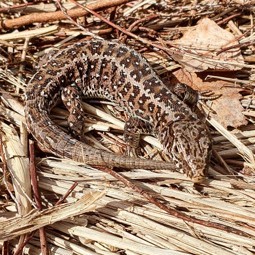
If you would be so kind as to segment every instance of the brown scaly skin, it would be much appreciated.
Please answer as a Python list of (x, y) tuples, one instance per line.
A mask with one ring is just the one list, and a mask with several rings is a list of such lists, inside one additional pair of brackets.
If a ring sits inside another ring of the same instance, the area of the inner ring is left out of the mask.
[(173, 163), (141, 159), (116, 155), (93, 148), (71, 137), (54, 124), (49, 117), (50, 110), (61, 97), (70, 113), (69, 120), (70, 127), (79, 134), (83, 120), (83, 111), (81, 105), (81, 98), (105, 98), (118, 104), (133, 118), (137, 118), (151, 126), (150, 132), (156, 135), (164, 146), (164, 151), (174, 159), (175, 164), (195, 182), (201, 182), (205, 177), (209, 162), (211, 150), (211, 140), (206, 126), (190, 108), (165, 86), (146, 61), (140, 54), (126, 46), (115, 42), (110, 42), (98, 39), (78, 43), (61, 51), (53, 51), (31, 80), (26, 91), (26, 104), (25, 108), (26, 120), (28, 128), (40, 145), (46, 150), (56, 155), (84, 163), (93, 165), (114, 166), (128, 168), (163, 169), (174, 169)]

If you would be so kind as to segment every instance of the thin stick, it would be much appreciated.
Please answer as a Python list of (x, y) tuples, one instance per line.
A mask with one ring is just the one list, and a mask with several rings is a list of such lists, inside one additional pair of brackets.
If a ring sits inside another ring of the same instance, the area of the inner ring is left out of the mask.
[(58, 205), (62, 203), (70, 194), (76, 187), (78, 184), (78, 182), (75, 182), (68, 190), (65, 195), (58, 200), (55, 205)]
[[(30, 166), (31, 182), (34, 195), (37, 207), (40, 210), (42, 210), (42, 204), (39, 190), (38, 186), (36, 170), (35, 163), (34, 146), (34, 142), (32, 141), (31, 140), (29, 144), (30, 160)], [(49, 253), (49, 251), (46, 238), (45, 229), (44, 227), (40, 228), (39, 231), (40, 243), (41, 249), (41, 253), (44, 255), (48, 255)]]
[[(43, 23), (61, 20), (66, 18), (66, 15), (61, 11), (55, 11), (57, 12), (43, 13), (34, 13), (16, 18), (3, 20), (0, 24), (0, 29), (10, 29), (15, 27), (16, 28), (34, 23)], [(106, 0), (102, 1), (98, 1), (90, 4), (88, 4), (89, 9), (99, 9), (111, 7), (120, 5), (128, 2), (131, 0)], [(85, 10), (80, 8), (75, 8), (77, 9), (72, 9), (66, 12), (71, 17), (75, 18), (79, 17), (84, 16), (89, 12)]]
[(190, 222), (202, 225), (208, 227), (210, 227), (228, 232), (247, 237), (251, 236), (250, 235), (240, 230), (227, 226), (217, 223), (203, 220), (194, 218), (195, 217), (190, 216), (171, 208), (161, 202), (157, 199), (155, 198), (146, 191), (135, 184), (126, 177), (116, 172), (109, 168), (100, 166), (97, 166), (98, 169), (111, 175), (123, 183), (128, 187), (132, 189), (136, 192), (137, 192), (159, 208), (165, 211), (171, 215), (181, 219), (187, 222)]
[(32, 239), (35, 233), (35, 231), (32, 232), (28, 234), (26, 234), (25, 240), (19, 245), (17, 249), (13, 255), (18, 255), (23, 254), (23, 249), (28, 242)]

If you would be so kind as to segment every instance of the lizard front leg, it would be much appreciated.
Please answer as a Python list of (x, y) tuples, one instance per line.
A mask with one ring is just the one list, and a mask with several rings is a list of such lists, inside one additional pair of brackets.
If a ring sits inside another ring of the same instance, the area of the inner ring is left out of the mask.
[(128, 143), (129, 147), (134, 153), (135, 155), (139, 154), (139, 146), (142, 133), (143, 134), (151, 134), (152, 132), (152, 126), (151, 124), (140, 119), (136, 117), (130, 117), (126, 123), (125, 122), (124, 131), (124, 138), (127, 143)]

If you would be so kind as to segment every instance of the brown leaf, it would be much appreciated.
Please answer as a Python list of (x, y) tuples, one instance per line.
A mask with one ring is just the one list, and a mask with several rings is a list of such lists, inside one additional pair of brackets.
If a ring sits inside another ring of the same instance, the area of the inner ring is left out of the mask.
[(188, 85), (194, 89), (201, 92), (206, 90), (210, 90), (216, 95), (220, 94), (222, 96), (219, 98), (211, 101), (210, 100), (208, 104), (215, 113), (211, 112), (210, 115), (218, 121), (225, 127), (231, 126), (236, 128), (242, 125), (248, 124), (245, 117), (242, 113), (244, 110), (240, 102), (241, 94), (239, 93), (242, 89), (236, 85), (232, 83), (225, 81), (220, 80), (216, 80), (209, 82), (205, 82), (200, 78), (198, 77), (196, 73), (189, 73), (181, 69), (173, 73), (177, 80)]
[(225, 30), (220, 27), (213, 21), (207, 18), (205, 18), (200, 21), (198, 25), (194, 27), (190, 27), (188, 31), (184, 35), (181, 39), (175, 41), (175, 43), (179, 49), (183, 49), (182, 55), (176, 53), (172, 57), (181, 64), (183, 65), (186, 70), (200, 72), (208, 69), (221, 70), (237, 70), (241, 69), (244, 62), (238, 43), (233, 34)]

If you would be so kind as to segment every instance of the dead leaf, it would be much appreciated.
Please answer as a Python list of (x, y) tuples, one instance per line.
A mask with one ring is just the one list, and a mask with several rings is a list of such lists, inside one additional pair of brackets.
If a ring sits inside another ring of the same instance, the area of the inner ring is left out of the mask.
[(200, 78), (198, 77), (196, 73), (188, 73), (187, 71), (179, 69), (179, 70), (173, 73), (177, 80), (188, 85), (194, 89), (200, 91), (211, 90), (213, 93), (222, 95), (217, 99), (211, 101), (210, 100), (208, 104), (215, 113), (211, 113), (210, 116), (212, 116), (226, 128), (231, 126), (236, 128), (242, 125), (246, 125), (247, 121), (245, 117), (242, 113), (244, 110), (240, 102), (241, 96), (240, 92), (242, 89), (238, 86), (226, 81), (219, 80), (215, 80), (210, 82), (205, 82)]
[(183, 65), (186, 70), (194, 72), (194, 71), (199, 72), (209, 69), (218, 70), (240, 70), (244, 62), (243, 56), (241, 54), (240, 48), (237, 41), (232, 33), (221, 28), (213, 21), (207, 18), (203, 18), (195, 27), (190, 27), (188, 31), (184, 35), (181, 39), (174, 41), (174, 43), (178, 49), (182, 49), (182, 56), (179, 52), (171, 56), (178, 62)]

